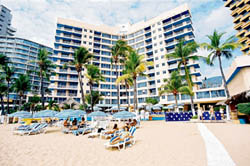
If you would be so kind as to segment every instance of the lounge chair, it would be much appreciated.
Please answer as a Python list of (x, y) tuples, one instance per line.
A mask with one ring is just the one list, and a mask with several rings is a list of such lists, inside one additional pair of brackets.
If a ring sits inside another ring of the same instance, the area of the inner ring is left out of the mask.
[(129, 131), (130, 133), (130, 137), (125, 139), (124, 141), (121, 141), (116, 144), (110, 144), (114, 139), (118, 137), (119, 136), (112, 137), (109, 142), (108, 142), (103, 145), (107, 148), (110, 148), (117, 147), (119, 151), (120, 149), (120, 148), (122, 145), (124, 150), (126, 146), (126, 144), (132, 145), (131, 146), (135, 144), (134, 134), (136, 130), (136, 127), (131, 127)]
[(46, 129), (48, 125), (47, 123), (43, 123), (38, 126), (38, 127), (31, 130), (26, 134), (30, 135), (35, 134), (46, 133)]
[(13, 131), (13, 134), (22, 135), (29, 133), (29, 131), (30, 131), (39, 127), (41, 125), (38, 123), (34, 123), (30, 125), (25, 126), (27, 125), (24, 125), (20, 126), (19, 130), (17, 127), (16, 130)]

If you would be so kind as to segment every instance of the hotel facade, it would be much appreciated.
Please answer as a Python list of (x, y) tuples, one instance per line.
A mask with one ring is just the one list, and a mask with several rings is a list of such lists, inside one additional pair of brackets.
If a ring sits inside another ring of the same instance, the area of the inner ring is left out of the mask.
[[(50, 58), (52, 58), (53, 50), (52, 48), (46, 46), (26, 39), (17, 37), (5, 36), (0, 36), (0, 53), (5, 55), (10, 59), (11, 63), (11, 64), (15, 69), (15, 74), (14, 72), (13, 78), (18, 78), (19, 75), (22, 74), (30, 73), (29, 76), (31, 84), (31, 90), (30, 95), (33, 94), (39, 94), (40, 88), (40, 79), (39, 75), (35, 73), (29, 71), (39, 71), (39, 69), (38, 64), (30, 62), (37, 59), (39, 49), (46, 49), (48, 52)], [(11, 93), (10, 96), (11, 101), (13, 100), (17, 100), (20, 98), (18, 98), (16, 93)], [(48, 81), (44, 81), (44, 88), (48, 88), (49, 84), (49, 82)]]
[[(147, 68), (146, 74), (150, 77), (139, 77), (137, 84), (138, 102), (139, 106), (144, 105), (146, 97), (153, 97), (159, 99), (161, 104), (170, 104), (174, 103), (174, 96), (170, 94), (159, 97), (158, 89), (164, 83), (164, 79), (169, 77), (174, 70), (178, 70), (177, 63), (179, 59), (166, 59), (165, 55), (173, 52), (179, 39), (185, 39), (186, 43), (191, 42), (195, 40), (194, 30), (192, 24), (191, 13), (189, 7), (185, 4), (151, 19), (133, 24), (128, 24), (115, 27), (111, 27), (103, 25), (99, 26), (61, 18), (58, 18), (55, 39), (53, 60), (58, 65), (56, 69), (56, 75), (51, 77), (51, 83), (49, 87), (52, 91), (50, 98), (60, 103), (69, 98), (73, 98), (79, 102), (81, 102), (80, 86), (77, 73), (73, 65), (63, 69), (64, 64), (73, 60), (73, 56), (74, 50), (82, 46), (88, 49), (95, 56), (90, 63), (99, 67), (106, 80), (93, 88), (104, 95), (104, 100), (100, 101), (99, 106), (112, 106), (117, 104), (117, 95), (120, 95), (120, 104), (126, 106), (127, 104), (127, 99), (124, 85), (120, 85), (120, 94), (117, 94), (116, 85), (116, 79), (115, 66), (111, 66), (111, 47), (115, 44), (117, 40), (122, 39), (126, 40), (128, 44), (135, 49), (141, 54), (145, 55), (146, 61), (151, 61), (155, 64)], [(202, 84), (199, 62), (191, 60), (187, 63), (190, 70), (191, 77), (194, 83), (194, 89), (195, 94), (194, 99), (195, 103), (214, 103), (225, 99), (225, 93), (222, 84), (218, 85), (213, 85), (208, 88)], [(178, 97), (179, 102), (186, 103), (190, 103), (189, 96), (180, 94)], [(89, 88), (85, 75), (83, 81), (84, 94), (89, 93)], [(133, 102), (133, 88), (129, 90), (131, 105)], [(119, 66), (119, 75), (120, 74), (124, 66)], [(184, 71), (182, 70), (179, 72), (184, 76)], [(82, 71), (84, 75), (86, 71)]]
[(228, 7), (232, 12), (231, 14), (234, 19), (233, 21), (235, 24), (234, 29), (238, 31), (239, 32), (235, 35), (239, 38), (239, 43), (241, 43), (243, 45), (241, 49), (244, 55), (250, 55), (250, 0), (222, 0), (225, 1), (225, 7)]

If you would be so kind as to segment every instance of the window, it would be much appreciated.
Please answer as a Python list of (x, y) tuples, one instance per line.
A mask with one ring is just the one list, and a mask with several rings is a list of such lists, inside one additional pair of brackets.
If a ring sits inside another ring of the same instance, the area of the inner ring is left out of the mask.
[(219, 97), (225, 97), (226, 95), (225, 96), (225, 91), (223, 90), (218, 90), (214, 91), (211, 91), (211, 94), (212, 98)]
[(92, 29), (91, 31), (90, 29), (90, 33), (93, 33)]
[(158, 57), (156, 57), (155, 60), (158, 60)]
[(157, 72), (156, 75), (160, 75), (160, 72)]
[(154, 39), (155, 41), (157, 37), (156, 36), (152, 38)]
[(87, 32), (87, 29), (84, 29), (84, 32)]
[(160, 44), (161, 46), (163, 42), (161, 40)]
[(145, 82), (141, 83), (138, 83), (138, 88), (146, 87), (147, 85), (147, 83)]
[(158, 31), (161, 31), (163, 29), (159, 28), (158, 27)]
[(164, 55), (163, 56), (162, 54), (161, 59), (164, 59)]
[(89, 42), (89, 45), (92, 45), (92, 42)]
[(152, 27), (155, 27), (155, 24), (153, 24)]
[(154, 46), (157, 46), (157, 43), (154, 43)]
[(210, 94), (209, 91), (204, 91), (206, 92), (198, 92), (196, 93), (197, 97), (197, 99), (206, 98), (210, 98)]
[(89, 39), (92, 39), (92, 36), (89, 36)]
[(159, 64), (157, 64), (156, 67), (157, 69), (159, 66)]
[(84, 38), (87, 38), (87, 35), (84, 35)]
[(159, 38), (163, 37), (161, 36), (163, 35), (159, 35)]
[(153, 30), (153, 34), (157, 31)]
[(159, 25), (161, 25), (161, 22), (156, 23)]
[(159, 50), (162, 52), (165, 50), (162, 48)]
[(162, 66), (165, 66), (165, 63), (162, 63)]
[(166, 70), (165, 71), (164, 69), (163, 74), (166, 74)]
[(156, 53), (158, 53), (158, 50), (153, 51)]
[(160, 83), (162, 81), (158, 80), (157, 79), (157, 83)]
[(109, 38), (111, 38), (111, 35), (110, 34), (102, 33), (102, 37)]

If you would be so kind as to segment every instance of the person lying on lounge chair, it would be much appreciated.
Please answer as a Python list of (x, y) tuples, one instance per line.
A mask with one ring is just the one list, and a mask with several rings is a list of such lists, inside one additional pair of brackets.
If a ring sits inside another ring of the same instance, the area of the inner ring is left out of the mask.
[(65, 128), (66, 126), (66, 128), (70, 126), (69, 120), (71, 119), (67, 118), (64, 122), (63, 124)]
[(119, 130), (119, 129), (117, 124), (114, 124), (113, 130), (111, 130), (104, 133), (106, 134), (112, 134)]
[(116, 136), (112, 138), (111, 138), (110, 142), (111, 140), (110, 144), (113, 145), (119, 143), (120, 141), (124, 141), (126, 138), (133, 137), (130, 135), (129, 128), (127, 127), (123, 128), (126, 130), (124, 131), (118, 136)]
[(85, 118), (83, 116), (82, 119), (80, 123), (79, 124), (79, 128), (82, 128), (86, 126)]
[(77, 119), (75, 117), (73, 121), (72, 122), (72, 126), (68, 129), (73, 130), (77, 130), (78, 128), (77, 123)]
[(136, 126), (137, 124), (136, 118), (135, 120), (134, 118), (132, 123), (130, 123), (130, 126)]

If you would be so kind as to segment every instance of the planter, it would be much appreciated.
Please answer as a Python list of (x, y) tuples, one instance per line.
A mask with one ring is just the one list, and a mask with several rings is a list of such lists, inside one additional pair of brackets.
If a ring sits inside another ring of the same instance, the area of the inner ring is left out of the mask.
[(198, 122), (198, 119), (190, 119), (191, 122)]

